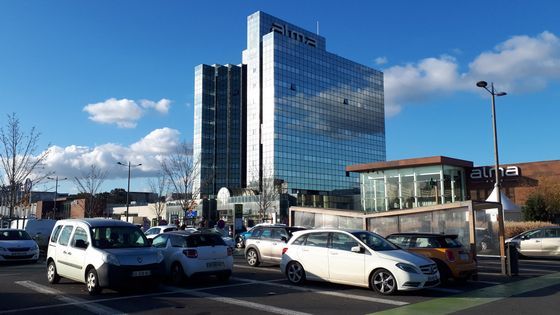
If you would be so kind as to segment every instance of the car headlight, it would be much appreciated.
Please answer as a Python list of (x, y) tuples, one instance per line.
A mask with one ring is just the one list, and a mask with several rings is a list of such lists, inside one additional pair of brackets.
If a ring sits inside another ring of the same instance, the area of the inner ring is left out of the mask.
[(120, 266), (120, 263), (118, 259), (115, 255), (111, 254), (107, 254), (103, 256), (103, 261), (106, 263), (111, 264), (116, 266)]
[(163, 261), (164, 257), (163, 253), (162, 252), (158, 250), (157, 253), (157, 262), (159, 263)]
[(403, 263), (397, 263), (396, 266), (397, 267), (402, 270), (406, 272), (413, 273), (419, 273), (418, 269), (414, 266), (409, 264)]

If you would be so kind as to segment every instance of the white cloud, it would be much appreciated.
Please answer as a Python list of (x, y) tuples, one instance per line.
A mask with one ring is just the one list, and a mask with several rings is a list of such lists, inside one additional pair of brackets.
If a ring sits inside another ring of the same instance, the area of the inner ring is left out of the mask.
[(374, 60), (376, 65), (382, 65), (387, 63), (388, 61), (388, 59), (384, 56), (382, 57), (378, 57)]
[(171, 101), (167, 99), (161, 99), (160, 101), (156, 102), (149, 100), (141, 100), (139, 101), (141, 106), (145, 108), (152, 108), (159, 112), (163, 114), (167, 114), (169, 110), (171, 103)]
[(123, 99), (118, 100), (113, 97), (102, 102), (87, 105), (82, 109), (89, 114), (89, 119), (95, 122), (106, 124), (115, 124), (121, 128), (135, 128), (138, 120), (145, 114), (146, 109), (153, 109), (165, 115), (169, 110), (171, 101), (167, 99), (161, 99), (160, 101), (156, 102), (148, 100), (139, 100), (140, 106), (135, 100)]
[(119, 144), (109, 143), (92, 147), (72, 145), (66, 147), (52, 146), (48, 149), (49, 153), (44, 165), (47, 170), (54, 171), (58, 176), (67, 178), (79, 177), (86, 172), (91, 165), (95, 165), (102, 170), (108, 170), (108, 179), (126, 177), (126, 168), (117, 166), (117, 162), (127, 163), (129, 160), (132, 163), (142, 163), (142, 166), (135, 170), (136, 176), (141, 177), (147, 177), (155, 175), (160, 170), (160, 163), (163, 157), (176, 149), (180, 142), (180, 131), (168, 128), (163, 128), (154, 130), (137, 142), (129, 146), (124, 146)]
[(482, 80), (490, 82), (496, 82), (500, 90), (519, 93), (534, 91), (545, 88), (550, 81), (560, 79), (560, 40), (552, 33), (546, 31), (534, 37), (526, 36), (515, 36), (497, 45), (492, 51), (482, 52), (468, 65), (468, 71), (463, 73), (459, 72), (459, 64), (455, 58), (448, 56), (443, 56), (435, 58), (425, 58), (416, 63), (394, 66), (384, 70), (385, 79), (386, 116), (396, 115), (406, 105), (423, 102), (454, 92), (463, 91), (476, 91), (475, 82)]

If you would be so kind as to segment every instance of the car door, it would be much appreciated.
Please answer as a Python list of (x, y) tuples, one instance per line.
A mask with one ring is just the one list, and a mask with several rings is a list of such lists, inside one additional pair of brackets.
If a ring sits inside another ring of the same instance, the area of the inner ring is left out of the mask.
[(68, 247), (70, 240), (71, 235), (74, 228), (74, 225), (65, 225), (62, 229), (56, 245), (56, 266), (58, 274), (64, 277), (70, 277), (71, 273), (71, 267), (70, 267), (72, 263), (70, 259), (71, 255), (68, 254)]
[(262, 260), (266, 262), (270, 262), (274, 261), (272, 254), (274, 248), (273, 229), (271, 228), (263, 228), (262, 232), (256, 241), (257, 246), (259, 250)]
[(365, 259), (366, 251), (359, 252), (352, 252), (351, 248), (359, 246), (359, 243), (351, 236), (347, 234), (339, 232), (333, 232), (331, 235), (331, 242), (328, 251), (328, 263), (329, 277), (331, 281), (356, 284), (364, 284), (366, 280), (365, 271)]
[(299, 252), (297, 256), (305, 271), (307, 277), (313, 277), (325, 280), (329, 279), (328, 242), (328, 238), (329, 232), (314, 232), (309, 234), (303, 245), (299, 247)]
[(273, 231), (272, 235), (270, 249), (270, 259), (275, 262), (280, 262), (282, 257), (282, 253), (283, 249), (286, 245), (286, 241), (289, 237), (288, 232), (283, 228), (275, 228), (271, 230)]
[(558, 256), (559, 251), (560, 247), (560, 229), (556, 228), (546, 228), (544, 231), (544, 237), (542, 238), (541, 249), (541, 256)]
[(519, 252), (524, 255), (531, 256), (539, 256), (543, 254), (541, 253), (542, 249), (543, 230), (539, 229), (537, 230), (531, 231), (523, 235), (520, 241)]
[(76, 227), (73, 234), (69, 244), (66, 249), (67, 253), (66, 255), (67, 257), (69, 277), (73, 279), (81, 281), (85, 281), (85, 267), (86, 251), (89, 246), (90, 242), (89, 237), (87, 232), (84, 228), (80, 227)]

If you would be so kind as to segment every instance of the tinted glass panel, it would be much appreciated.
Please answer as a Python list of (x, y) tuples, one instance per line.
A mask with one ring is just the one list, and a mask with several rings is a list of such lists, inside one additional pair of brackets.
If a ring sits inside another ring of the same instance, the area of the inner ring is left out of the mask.
[(22, 230), (6, 230), (4, 231), (0, 231), (0, 240), (31, 240), (31, 238), (26, 231)]
[(57, 226), (57, 227), (52, 234), (50, 241), (52, 242), (56, 242), (56, 239), (57, 241), (59, 235), (62, 228), (62, 225), (61, 225)]
[(167, 243), (168, 236), (166, 235), (158, 235), (160, 236), (155, 237), (152, 242), (152, 246), (158, 248), (165, 248)]
[(64, 227), (61, 233), (58, 243), (65, 246), (68, 245), (71, 233), (74, 227), (72, 226), (64, 226)]
[(218, 235), (214, 234), (196, 234), (189, 236), (187, 240), (187, 247), (198, 247), (207, 246), (226, 245), (222, 238)]
[(342, 250), (351, 251), (351, 248), (359, 245), (352, 237), (346, 234), (342, 233), (333, 233), (332, 236), (331, 247), (334, 249)]
[(327, 247), (328, 241), (328, 232), (322, 232), (318, 233), (314, 233), (308, 234), (308, 236), (305, 244), (306, 246), (323, 247)]
[(135, 226), (113, 226), (109, 227), (100, 227), (92, 228), (92, 238), (93, 246), (100, 248), (122, 248), (145, 247), (149, 247), (150, 245), (145, 235), (141, 231), (140, 229)]
[(395, 245), (378, 235), (373, 233), (363, 231), (365, 232), (356, 232), (352, 234), (360, 240), (370, 248), (376, 251), (393, 250), (399, 249)]
[(88, 238), (87, 234), (85, 230), (79, 227), (77, 227), (71, 242), (71, 246), (75, 247), (77, 239), (78, 240), (83, 240), (86, 245), (89, 244)]

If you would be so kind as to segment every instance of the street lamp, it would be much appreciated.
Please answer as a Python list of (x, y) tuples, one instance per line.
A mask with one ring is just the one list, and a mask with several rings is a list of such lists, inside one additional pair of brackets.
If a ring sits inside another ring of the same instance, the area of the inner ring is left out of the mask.
[(58, 182), (60, 181), (69, 179), (67, 177), (61, 178), (60, 179), (57, 175), (56, 177), (46, 177), (51, 180), (55, 180), (55, 193), (54, 197), (53, 214), (53, 219), (57, 220), (56, 219), (57, 202), (57, 198)]
[(131, 166), (133, 167), (137, 167), (142, 165), (141, 163), (139, 164), (131, 165), (131, 163), (132, 162), (128, 161), (128, 164), (120, 163), (122, 162), (117, 162), (118, 165), (124, 166), (128, 166), (128, 182), (126, 198), (126, 222), (128, 222), (129, 216), (129, 200), (130, 184), (131, 170)]
[(500, 183), (499, 159), (498, 152), (497, 129), (496, 123), (495, 100), (495, 96), (504, 96), (508, 94), (504, 92), (496, 92), (493, 83), (490, 84), (490, 90), (488, 87), (488, 83), (485, 81), (480, 81), (476, 83), (477, 87), (483, 88), (492, 95), (492, 114), (494, 150), (495, 160), (495, 166), (494, 170), (495, 176), (495, 180), (494, 189), (497, 194), (497, 202), (499, 205), (497, 218), (498, 222), (499, 234), (500, 262), (501, 260), (501, 271), (503, 275), (507, 274), (505, 251), (505, 235), (504, 220), (503, 209), (501, 200)]

